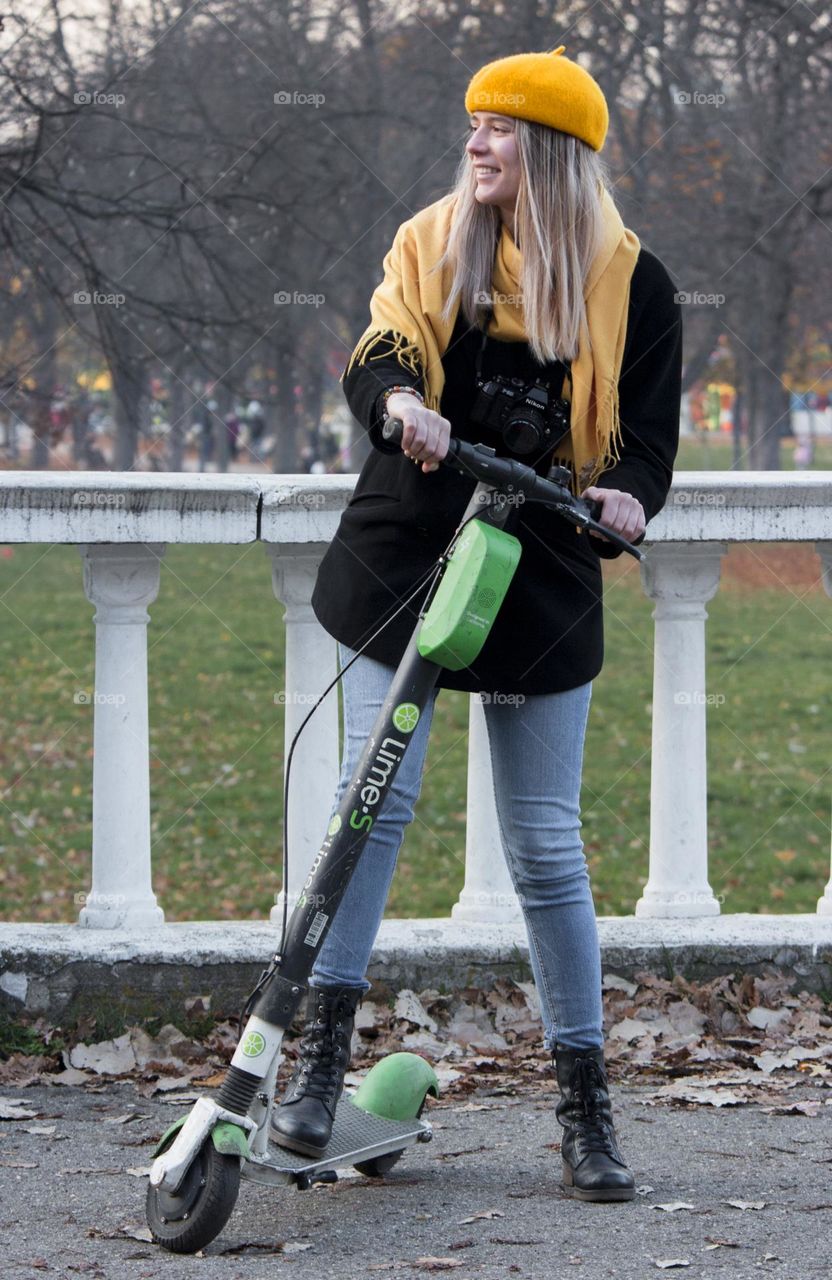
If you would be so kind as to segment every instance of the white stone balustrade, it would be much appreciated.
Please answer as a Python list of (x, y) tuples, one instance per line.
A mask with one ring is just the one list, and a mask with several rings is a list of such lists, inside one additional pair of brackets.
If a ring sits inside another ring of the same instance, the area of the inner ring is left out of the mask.
[[(285, 701), (285, 754), (298, 728), (337, 672), (336, 645), (315, 620), (310, 603), (317, 567), (355, 484), (356, 476), (0, 472), (0, 543), (75, 544), (83, 558), (85, 592), (96, 608), (96, 675), (95, 679), (92, 886), (78, 921), (89, 928), (143, 927), (165, 919), (153, 893), (150, 853), (146, 623), (159, 587), (160, 566), (168, 544), (263, 542), (271, 560), (274, 595), (285, 605), (286, 688), (273, 691)], [(707, 602), (718, 589), (721, 557), (733, 542), (812, 542), (820, 556), (827, 593), (832, 595), (832, 472), (746, 473), (678, 472), (666, 507), (649, 526), (641, 572), (645, 592), (655, 603), (652, 781), (649, 880), (634, 910), (637, 917), (692, 917), (718, 914), (720, 906), (708, 882), (706, 733), (708, 698), (705, 667)], [(465, 887), (453, 911), (454, 922), (509, 924), (519, 919), (517, 902), (501, 855), (482, 705), (472, 696), (470, 715)], [(304, 730), (292, 758), (288, 815), (290, 851), (288, 903), (291, 907), (327, 826), (340, 771), (337, 687), (326, 696)], [(818, 902), (818, 915), (832, 915), (832, 878)], [(282, 897), (271, 912), (275, 919), (282, 913)]]

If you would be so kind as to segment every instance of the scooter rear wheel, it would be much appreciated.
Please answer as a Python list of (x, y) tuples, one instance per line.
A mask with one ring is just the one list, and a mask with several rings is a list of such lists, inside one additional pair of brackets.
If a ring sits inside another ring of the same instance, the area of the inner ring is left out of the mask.
[(147, 1186), (146, 1217), (154, 1241), (171, 1253), (194, 1253), (214, 1239), (227, 1223), (238, 1197), (240, 1181), (240, 1161), (239, 1156), (220, 1154), (209, 1138), (202, 1146), (176, 1193), (172, 1193), (161, 1187)]
[[(358, 1172), (367, 1177), (376, 1178), (383, 1177), (397, 1164), (405, 1153), (404, 1148), (381, 1156), (357, 1163), (353, 1166)], [(415, 1117), (420, 1118), (425, 1106), (424, 1097)]]
[(353, 1166), (358, 1172), (367, 1177), (376, 1178), (382, 1177), (390, 1171), (399, 1161), (404, 1154), (404, 1148), (369, 1160), (357, 1163)]

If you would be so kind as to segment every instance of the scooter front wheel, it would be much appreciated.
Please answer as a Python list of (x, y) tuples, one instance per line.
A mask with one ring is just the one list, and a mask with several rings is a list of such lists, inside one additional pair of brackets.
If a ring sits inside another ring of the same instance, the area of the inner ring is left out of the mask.
[(238, 1156), (219, 1153), (209, 1137), (196, 1156), (176, 1193), (171, 1193), (162, 1187), (148, 1186), (146, 1205), (146, 1216), (153, 1240), (171, 1253), (194, 1253), (214, 1239), (226, 1224), (236, 1203), (240, 1184), (240, 1161)]

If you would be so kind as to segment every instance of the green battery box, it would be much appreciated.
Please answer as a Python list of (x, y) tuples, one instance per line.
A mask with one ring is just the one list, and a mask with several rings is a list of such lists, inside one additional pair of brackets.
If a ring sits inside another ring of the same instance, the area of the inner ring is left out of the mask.
[(520, 558), (522, 547), (518, 539), (504, 530), (475, 518), (466, 525), (453, 547), (443, 576), (423, 620), (416, 646), (421, 656), (450, 670), (459, 670), (472, 662), (480, 652), (502, 604)]

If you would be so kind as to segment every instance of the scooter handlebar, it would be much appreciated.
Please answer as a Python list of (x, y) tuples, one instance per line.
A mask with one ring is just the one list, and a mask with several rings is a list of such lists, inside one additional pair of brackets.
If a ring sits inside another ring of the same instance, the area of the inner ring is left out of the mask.
[[(645, 554), (616, 532), (603, 525), (598, 518), (602, 512), (602, 504), (596, 500), (591, 501), (574, 496), (566, 485), (538, 476), (534, 469), (515, 459), (498, 458), (494, 450), (482, 444), (476, 445), (451, 437), (446, 457), (441, 460), (441, 465), (450, 466), (464, 474), (509, 492), (522, 492), (529, 501), (536, 501), (548, 506), (570, 522), (604, 534), (609, 540), (641, 562)], [(401, 445), (404, 425), (401, 419), (389, 417), (382, 427), (382, 437)]]

